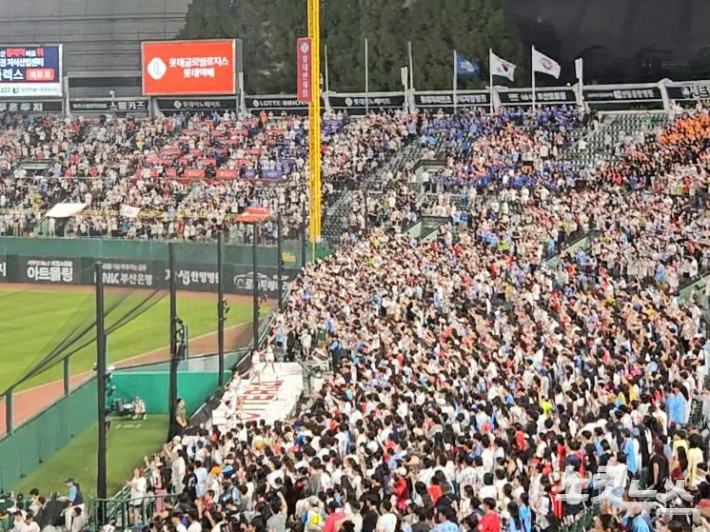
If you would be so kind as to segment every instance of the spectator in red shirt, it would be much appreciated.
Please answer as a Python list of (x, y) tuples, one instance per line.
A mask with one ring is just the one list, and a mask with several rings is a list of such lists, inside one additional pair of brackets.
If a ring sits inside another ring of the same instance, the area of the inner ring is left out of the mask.
[(439, 482), (437, 478), (432, 478), (432, 482), (431, 486), (427, 490), (432, 499), (433, 504), (435, 505), (437, 501), (442, 494), (442, 490), (440, 486), (439, 487)]
[(340, 521), (344, 519), (345, 515), (342, 508), (335, 501), (331, 501), (327, 507), (327, 516), (324, 523), (323, 528), (323, 532), (335, 532), (335, 525)]
[(400, 468), (395, 471), (395, 479), (393, 485), (393, 490), (396, 497), (397, 498), (396, 505), (399, 510), (406, 510), (409, 498), (410, 497), (408, 485), (406, 478), (407, 472), (405, 468)]
[(496, 505), (496, 501), (491, 498), (485, 498), (483, 504), (485, 515), (480, 520), (478, 526), (478, 532), (501, 532), (500, 516), (495, 512)]

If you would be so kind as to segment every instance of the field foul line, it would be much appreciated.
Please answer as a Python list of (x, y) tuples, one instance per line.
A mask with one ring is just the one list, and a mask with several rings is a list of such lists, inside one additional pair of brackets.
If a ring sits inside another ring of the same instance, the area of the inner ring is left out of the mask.
[[(62, 380), (58, 380), (36, 386), (22, 391), (15, 395), (16, 400), (24, 394), (34, 393), (47, 387), (61, 385), (63, 381)], [(160, 348), (122, 360), (110, 365), (123, 364), (143, 358), (157, 352), (162, 351), (168, 346)], [(85, 381), (87, 376), (94, 374), (95, 372), (91, 371), (72, 375), (70, 379), (81, 379), (78, 381), (80, 385)], [(208, 333), (192, 338), (190, 342), (218, 334), (216, 330), (215, 332)], [(225, 328), (225, 333), (229, 330), (250, 325), (250, 321), (244, 323), (235, 325)], [(119, 366), (117, 369), (121, 369)], [(57, 400), (55, 399), (52, 403)]]

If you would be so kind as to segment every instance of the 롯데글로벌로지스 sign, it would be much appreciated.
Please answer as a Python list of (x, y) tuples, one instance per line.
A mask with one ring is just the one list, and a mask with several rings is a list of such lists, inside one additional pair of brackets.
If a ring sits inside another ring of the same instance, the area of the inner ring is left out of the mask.
[(147, 96), (214, 95), (230, 95), (236, 93), (236, 72), (235, 68), (236, 48), (236, 40), (220, 40), (172, 41), (154, 41), (142, 43), (142, 68), (143, 94)]

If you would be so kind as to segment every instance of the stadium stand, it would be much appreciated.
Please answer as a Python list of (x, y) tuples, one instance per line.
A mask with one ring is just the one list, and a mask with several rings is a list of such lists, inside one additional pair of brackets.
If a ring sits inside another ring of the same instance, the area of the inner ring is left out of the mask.
[[(689, 530), (710, 505), (707, 435), (710, 397), (706, 384), (710, 360), (710, 320), (696, 293), (681, 299), (680, 292), (710, 268), (710, 220), (708, 216), (708, 113), (704, 109), (675, 117), (624, 115), (598, 119), (571, 108), (551, 108), (536, 113), (513, 110), (495, 114), (371, 114), (360, 120), (333, 119), (322, 150), (328, 199), (326, 233), (343, 244), (334, 255), (305, 267), (294, 283), (285, 309), (275, 316), (269, 341), (247, 375), (234, 375), (220, 404), (220, 427), (197, 427), (179, 436), (147, 465), (149, 483), (139, 474), (131, 480), (132, 525), (148, 525), (157, 530), (245, 529), (254, 532), (295, 530), (333, 532), (457, 531), (506, 532), (601, 531)], [(119, 207), (125, 204), (180, 219), (218, 219), (256, 202), (282, 208), (295, 219), (305, 200), (301, 118), (288, 117), (264, 124), (230, 116), (102, 122), (5, 119), (2, 199), (7, 224), (31, 214), (21, 231), (27, 231), (48, 204), (61, 197), (85, 201), (93, 214), (121, 221)], [(304, 411), (271, 423), (243, 419), (239, 400), (255, 380), (278, 378), (268, 367), (277, 357), (329, 363), (332, 371)], [(31, 182), (21, 178), (22, 163), (29, 155), (52, 162), (52, 174)], [(407, 231), (428, 216), (440, 220), (426, 239)], [(278, 185), (267, 192), (247, 181), (266, 181), (266, 172), (278, 172)], [(114, 230), (109, 222), (99, 233), (139, 237), (135, 225)], [(636, 482), (667, 497), (638, 499)], [(186, 237), (173, 227), (150, 237)], [(220, 169), (238, 172), (228, 180), (218, 179)], [(190, 169), (206, 171), (204, 178), (185, 177)], [(214, 149), (226, 137), (230, 142), (223, 153)], [(75, 179), (95, 170), (95, 179)]]

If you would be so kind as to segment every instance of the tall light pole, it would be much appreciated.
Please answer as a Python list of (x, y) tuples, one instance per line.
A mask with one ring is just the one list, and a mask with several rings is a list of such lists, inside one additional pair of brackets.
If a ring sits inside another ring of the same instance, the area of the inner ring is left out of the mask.
[(315, 261), (316, 255), (316, 246), (321, 236), (321, 167), (320, 152), (321, 148), (320, 81), (320, 0), (308, 0), (308, 35), (311, 40), (311, 99), (309, 107), (309, 164), (310, 178), (309, 182), (310, 210), (309, 237), (312, 248), (312, 260)]

